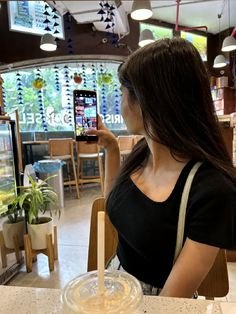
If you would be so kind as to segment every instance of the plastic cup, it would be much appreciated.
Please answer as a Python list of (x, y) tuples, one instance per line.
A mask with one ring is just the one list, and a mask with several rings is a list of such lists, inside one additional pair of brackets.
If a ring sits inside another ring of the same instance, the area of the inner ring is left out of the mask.
[(62, 298), (63, 308), (64, 312), (70, 314), (74, 313), (85, 314), (134, 314), (138, 313), (138, 309), (142, 300), (142, 289), (138, 280), (131, 275), (123, 271), (109, 271), (105, 270), (104, 279), (105, 290), (103, 294), (99, 294), (98, 287), (98, 276), (96, 271), (86, 273), (77, 277), (68, 283), (63, 290), (61, 300)]

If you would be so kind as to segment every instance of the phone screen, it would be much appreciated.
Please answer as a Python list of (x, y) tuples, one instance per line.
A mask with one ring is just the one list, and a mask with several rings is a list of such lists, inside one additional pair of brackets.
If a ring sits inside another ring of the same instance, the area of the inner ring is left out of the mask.
[(74, 90), (74, 106), (75, 126), (76, 140), (79, 141), (95, 141), (97, 140), (97, 136), (92, 135), (88, 135), (86, 134), (87, 130), (92, 129), (97, 129), (97, 101), (96, 92), (92, 91), (80, 90)]

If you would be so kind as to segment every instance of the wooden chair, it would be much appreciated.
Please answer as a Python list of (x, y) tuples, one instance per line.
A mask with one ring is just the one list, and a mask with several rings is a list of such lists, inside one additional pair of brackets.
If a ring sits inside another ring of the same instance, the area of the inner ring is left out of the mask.
[[(222, 297), (226, 296), (229, 290), (228, 274), (225, 250), (221, 249), (218, 254), (214, 263), (211, 269), (206, 277), (201, 284), (198, 290), (198, 294), (205, 297), (207, 299), (212, 300), (216, 297)], [(97, 269), (97, 212), (105, 209), (105, 202), (104, 198), (99, 198), (94, 201), (92, 208), (91, 218), (90, 233), (89, 246), (88, 261), (88, 265), (87, 270), (90, 271)], [(118, 240), (117, 233), (106, 214), (105, 229), (105, 264), (109, 261), (111, 257), (115, 254)]]
[[(104, 211), (105, 209), (105, 199), (103, 198), (98, 198), (93, 202), (91, 216), (90, 233), (89, 244), (88, 259), (87, 270), (89, 271), (96, 270), (97, 268), (97, 215), (98, 211)], [(106, 215), (105, 222), (105, 264), (107, 263), (116, 251), (117, 243), (118, 242), (117, 233), (110, 221), (108, 215)]]
[(142, 135), (133, 135), (134, 146), (135, 145), (136, 145), (138, 141), (142, 139), (144, 136)]
[[(61, 138), (57, 139), (49, 139), (48, 146), (48, 150), (49, 156), (45, 156), (45, 158), (56, 159), (58, 159), (66, 162), (67, 164), (68, 180), (64, 181), (64, 186), (70, 186), (74, 184), (76, 186), (77, 198), (79, 198), (79, 187), (78, 183), (76, 170), (74, 156), (74, 144), (73, 139), (67, 138)], [(73, 171), (73, 176), (74, 176), (73, 180), (70, 179), (69, 172), (69, 162), (71, 162)]]
[(131, 135), (127, 135), (129, 136), (118, 136), (117, 139), (120, 152), (121, 160), (122, 163), (130, 152), (131, 152), (134, 145), (134, 137)]
[[(88, 183), (100, 183), (102, 195), (103, 195), (104, 191), (104, 181), (103, 166), (102, 159), (103, 153), (99, 151), (99, 146), (95, 143), (77, 142), (76, 144), (77, 158), (77, 164), (78, 180), (79, 184)], [(83, 162), (86, 161), (94, 161), (98, 163), (98, 167), (99, 175), (95, 175), (85, 176), (83, 172)]]
[(229, 285), (228, 274), (227, 265), (226, 254), (225, 250), (221, 249), (220, 249), (215, 261), (211, 269), (204, 280), (200, 286), (198, 290), (198, 294), (203, 296), (207, 299), (212, 300), (216, 297), (222, 297), (226, 296), (229, 290)]

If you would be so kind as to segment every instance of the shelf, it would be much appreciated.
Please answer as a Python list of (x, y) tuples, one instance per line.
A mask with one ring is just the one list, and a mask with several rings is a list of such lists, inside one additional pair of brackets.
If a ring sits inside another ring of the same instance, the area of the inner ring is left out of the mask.
[(218, 118), (219, 122), (230, 122), (230, 115), (219, 115)]
[(214, 86), (210, 88), (212, 89), (210, 90), (214, 90), (223, 89), (226, 87), (218, 87)]
[(12, 150), (3, 150), (5, 151), (0, 151), (0, 155), (4, 154), (8, 155), (12, 154), (11, 155), (13, 154)]
[(13, 160), (12, 161), (14, 160), (13, 154), (9, 155), (6, 155), (6, 156), (2, 154), (2, 156), (0, 153), (0, 162), (3, 161)]

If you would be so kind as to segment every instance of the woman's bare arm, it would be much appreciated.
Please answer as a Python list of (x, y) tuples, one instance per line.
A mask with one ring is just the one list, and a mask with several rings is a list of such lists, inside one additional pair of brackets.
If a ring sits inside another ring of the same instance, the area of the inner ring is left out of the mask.
[(194, 241), (187, 238), (183, 248), (173, 267), (171, 272), (159, 296), (180, 297), (191, 298), (202, 282), (208, 273), (212, 266), (218, 253), (219, 248), (197, 242)]

